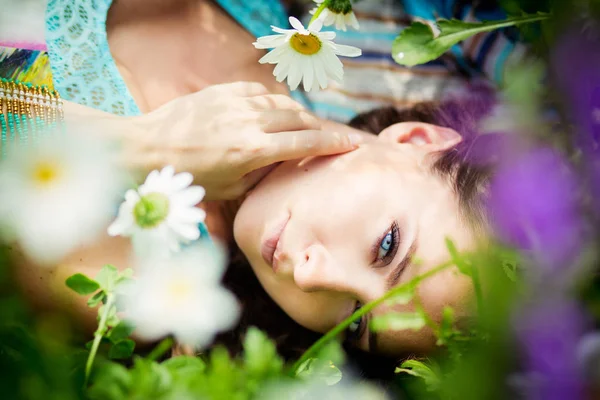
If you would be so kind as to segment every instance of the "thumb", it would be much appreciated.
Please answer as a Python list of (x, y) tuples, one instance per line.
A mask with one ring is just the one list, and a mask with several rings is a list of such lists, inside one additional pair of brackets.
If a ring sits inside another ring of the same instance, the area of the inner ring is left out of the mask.
[(362, 140), (360, 134), (356, 133), (336, 132), (317, 130), (304, 130), (302, 131), (282, 132), (268, 135), (269, 143), (267, 144), (266, 157), (262, 160), (257, 160), (262, 164), (267, 165), (276, 162), (312, 156), (319, 156), (335, 154), (347, 152), (356, 149)]

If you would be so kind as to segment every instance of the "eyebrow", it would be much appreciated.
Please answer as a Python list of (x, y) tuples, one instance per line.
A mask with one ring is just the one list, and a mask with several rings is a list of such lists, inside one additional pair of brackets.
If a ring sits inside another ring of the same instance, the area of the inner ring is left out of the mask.
[(397, 265), (389, 274), (387, 278), (386, 291), (388, 291), (395, 286), (396, 286), (404, 270), (408, 265), (411, 261), (417, 249), (417, 240), (415, 239), (409, 248), (404, 257)]

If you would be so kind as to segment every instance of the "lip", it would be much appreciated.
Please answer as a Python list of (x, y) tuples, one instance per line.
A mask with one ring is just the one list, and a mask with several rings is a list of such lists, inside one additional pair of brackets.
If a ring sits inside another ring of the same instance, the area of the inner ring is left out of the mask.
[(284, 219), (283, 219), (276, 224), (263, 241), (261, 247), (261, 254), (266, 263), (272, 267), (275, 271), (276, 267), (274, 260), (274, 255), (278, 247), (280, 239), (291, 216), (290, 214), (287, 214)]

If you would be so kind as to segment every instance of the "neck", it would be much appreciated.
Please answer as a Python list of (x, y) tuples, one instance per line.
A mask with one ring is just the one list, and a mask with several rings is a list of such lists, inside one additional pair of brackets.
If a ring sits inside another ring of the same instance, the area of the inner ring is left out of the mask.
[(153, 18), (163, 18), (171, 16), (182, 15), (188, 14), (192, 10), (205, 3), (211, 2), (211, 0), (114, 0), (109, 12), (109, 18), (112, 24), (118, 24), (135, 20)]

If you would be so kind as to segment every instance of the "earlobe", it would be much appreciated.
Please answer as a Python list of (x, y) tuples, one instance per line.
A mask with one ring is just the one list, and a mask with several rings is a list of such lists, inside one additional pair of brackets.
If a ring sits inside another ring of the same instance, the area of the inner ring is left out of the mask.
[(401, 122), (393, 125), (383, 130), (379, 135), (379, 139), (390, 142), (411, 144), (417, 146), (427, 146), (430, 150), (435, 151), (444, 150), (452, 147), (459, 143), (462, 139), (459, 133), (452, 129), (430, 124), (419, 122)]

